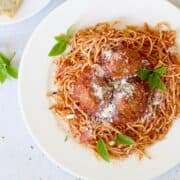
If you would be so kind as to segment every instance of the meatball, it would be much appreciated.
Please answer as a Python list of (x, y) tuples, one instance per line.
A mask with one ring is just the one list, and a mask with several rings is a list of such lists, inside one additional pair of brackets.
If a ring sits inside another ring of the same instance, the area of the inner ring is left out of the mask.
[(104, 77), (99, 77), (94, 74), (94, 70), (89, 68), (84, 70), (77, 81), (75, 82), (73, 90), (72, 95), (73, 100), (78, 104), (81, 109), (85, 112), (92, 115), (97, 109), (100, 104), (111, 97), (112, 93), (111, 91), (112, 89), (103, 78)]
[(103, 52), (101, 56), (102, 60), (102, 63), (105, 69), (110, 76), (114, 78), (112, 79), (119, 79), (121, 78), (135, 75), (142, 65), (142, 59), (141, 55), (137, 52), (130, 49), (118, 49), (114, 50), (108, 50)]
[(135, 80), (135, 81), (122, 84), (119, 88), (120, 89), (117, 88), (116, 92), (114, 92), (116, 108), (116, 117), (114, 118), (114, 122), (115, 124), (119, 123), (130, 122), (134, 121), (141, 117), (145, 112), (146, 108), (148, 104), (148, 100), (149, 92), (147, 84), (143, 81), (141, 81)]

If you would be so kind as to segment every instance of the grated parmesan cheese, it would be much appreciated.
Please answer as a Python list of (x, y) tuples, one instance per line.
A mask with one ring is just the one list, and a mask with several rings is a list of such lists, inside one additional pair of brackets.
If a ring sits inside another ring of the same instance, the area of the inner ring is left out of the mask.
[(143, 122), (150, 119), (151, 118), (153, 114), (152, 111), (152, 107), (148, 107), (144, 115), (141, 119), (142, 123)]
[(104, 77), (105, 76), (105, 72), (101, 66), (97, 65), (95, 69), (95, 75), (98, 77)]
[(114, 103), (110, 102), (112, 103), (110, 103), (106, 106), (98, 113), (98, 117), (104, 120), (105, 119), (110, 122), (112, 122), (112, 118), (115, 112), (116, 107)]
[(129, 63), (129, 57), (127, 55), (126, 51), (114, 52), (112, 51), (114, 50), (109, 49), (111, 50), (107, 50), (102, 53), (104, 58), (107, 60), (111, 60), (109, 59), (113, 58), (113, 60), (118, 61), (120, 60), (127, 64)]
[(126, 51), (121, 51), (119, 52), (114, 54), (114, 58), (116, 61), (121, 60), (123, 60), (126, 64), (129, 63), (129, 57), (127, 55)]
[(163, 100), (163, 95), (160, 91), (156, 91), (153, 98), (152, 103), (152, 104), (156, 106), (161, 104)]
[(94, 93), (94, 95), (100, 99), (103, 99), (104, 92), (104, 88), (96, 84), (93, 84), (92, 86)]
[(142, 116), (141, 120), (144, 121), (151, 119), (153, 115), (153, 106), (156, 106), (161, 108), (160, 104), (161, 106), (163, 103), (162, 104), (164, 96), (163, 93), (161, 93), (158, 89), (153, 96), (149, 97), (148, 102), (148, 106), (143, 117)]
[(116, 81), (114, 84), (114, 88), (117, 89), (117, 92), (113, 94), (116, 96), (114, 97), (120, 99), (124, 97), (128, 98), (128, 97), (132, 96), (135, 88), (132, 83), (127, 82), (127, 79), (123, 79), (119, 81)]
[(107, 50), (103, 52), (104, 59), (105, 58), (108, 60), (112, 57), (113, 51), (111, 50)]

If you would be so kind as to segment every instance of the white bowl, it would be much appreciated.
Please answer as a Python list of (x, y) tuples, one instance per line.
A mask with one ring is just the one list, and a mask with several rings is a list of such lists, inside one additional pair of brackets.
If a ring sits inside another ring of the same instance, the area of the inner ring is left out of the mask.
[(22, 21), (31, 17), (37, 13), (47, 5), (50, 1), (51, 0), (24, 0), (17, 12), (13, 17), (9, 17), (5, 15), (0, 15), (0, 25), (5, 25), (14, 24)]
[(153, 25), (161, 21), (168, 21), (174, 29), (178, 30), (180, 27), (180, 11), (166, 1), (161, 1), (153, 0), (149, 1), (139, 0), (134, 1), (130, 0), (97, 0), (69, 0), (56, 9), (46, 17), (34, 32), (25, 49), (20, 67), (19, 90), (19, 95), (21, 110), (28, 128), (37, 143), (43, 152), (53, 161), (73, 174), (91, 179), (101, 179), (105, 180), (114, 179), (135, 179), (142, 180), (151, 178), (159, 175), (176, 165), (180, 162), (180, 143), (179, 139), (180, 135), (180, 121), (176, 121), (167, 136), (164, 140), (152, 146), (149, 150), (152, 159), (144, 159), (140, 161), (134, 156), (124, 161), (117, 161), (108, 163), (96, 158), (92, 152), (77, 143), (71, 138), (65, 143), (64, 141), (65, 135), (64, 131), (57, 126), (57, 122), (49, 109), (48, 111), (49, 103), (48, 98), (45, 96), (49, 86), (49, 70), (53, 59), (48, 58), (48, 53), (54, 43), (53, 37), (61, 32), (65, 32), (68, 27), (73, 24), (76, 23), (78, 27), (96, 23), (97, 22), (111, 20), (119, 18), (123, 22), (140, 24), (143, 22), (147, 22)]

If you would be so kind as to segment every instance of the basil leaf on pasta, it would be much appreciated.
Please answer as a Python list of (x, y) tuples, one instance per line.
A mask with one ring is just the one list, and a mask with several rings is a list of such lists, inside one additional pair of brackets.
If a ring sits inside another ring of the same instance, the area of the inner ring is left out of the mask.
[(110, 160), (109, 154), (107, 148), (107, 147), (103, 139), (99, 139), (96, 145), (96, 149), (98, 153), (105, 161), (109, 162)]
[(116, 140), (118, 144), (122, 144), (129, 145), (135, 144), (135, 141), (130, 137), (126, 135), (120, 134), (119, 135), (118, 133), (117, 138)]
[(67, 31), (66, 34), (62, 34), (57, 36), (55, 36), (55, 39), (57, 42), (52, 48), (49, 53), (48, 56), (56, 56), (61, 54), (66, 50), (68, 43), (69, 40), (71, 35), (72, 35), (73, 31), (73, 26), (70, 26)]

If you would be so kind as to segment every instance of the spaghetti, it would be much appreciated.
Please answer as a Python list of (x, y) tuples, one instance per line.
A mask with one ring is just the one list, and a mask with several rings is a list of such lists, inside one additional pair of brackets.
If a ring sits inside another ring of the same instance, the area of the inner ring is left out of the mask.
[[(67, 123), (73, 136), (81, 143), (87, 146), (97, 152), (96, 144), (100, 138), (105, 142), (108, 152), (112, 158), (124, 158), (133, 153), (137, 153), (140, 157), (147, 156), (146, 151), (147, 147), (164, 138), (171, 126), (173, 121), (178, 117), (180, 110), (180, 58), (175, 44), (176, 34), (167, 24), (163, 23), (158, 24), (153, 28), (145, 23), (144, 26), (127, 26), (122, 29), (117, 28), (118, 23), (100, 23), (94, 26), (80, 30), (71, 37), (69, 44), (71, 50), (66, 54), (61, 56), (56, 62), (55, 84), (58, 90), (48, 94), (53, 100), (53, 104), (50, 108), (59, 118)], [(162, 66), (166, 67), (167, 71), (161, 78), (167, 88), (165, 92), (155, 89), (151, 90), (148, 86), (148, 82), (137, 77), (137, 73), (140, 68), (145, 67), (146, 69), (153, 70)], [(116, 137), (120, 133), (132, 138), (137, 143), (130, 145), (116, 143)]]

